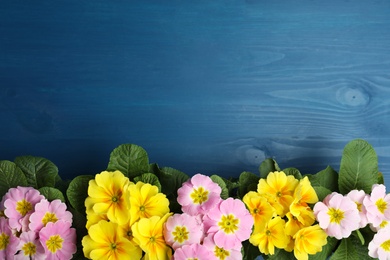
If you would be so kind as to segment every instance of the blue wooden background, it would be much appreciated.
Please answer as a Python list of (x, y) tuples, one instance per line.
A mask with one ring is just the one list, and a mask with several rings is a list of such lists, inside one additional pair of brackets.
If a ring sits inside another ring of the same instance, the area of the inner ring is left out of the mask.
[(314, 173), (330, 165), (338, 170), (342, 149), (353, 138), (363, 138), (370, 142), (378, 152), (380, 169), (390, 182), (390, 120), (390, 1), (298, 1), (245, 0), (181, 1), (177, 0), (117, 1), (96, 0), (92, 1), (69, 0), (65, 1), (2, 1), (0, 5), (0, 159), (13, 160), (16, 156), (29, 154), (48, 158), (58, 165), (62, 178), (71, 178), (80, 174), (95, 174), (106, 168), (111, 150), (123, 143), (135, 143), (147, 149), (151, 162), (179, 169), (191, 175), (197, 173), (237, 176), (244, 170), (256, 172), (259, 164), (266, 157), (274, 157), (282, 167), (297, 167), (304, 173)]

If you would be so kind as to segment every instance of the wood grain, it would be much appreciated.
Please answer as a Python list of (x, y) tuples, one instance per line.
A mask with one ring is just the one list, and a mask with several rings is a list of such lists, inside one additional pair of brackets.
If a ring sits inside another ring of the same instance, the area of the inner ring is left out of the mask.
[(338, 170), (342, 149), (347, 142), (355, 138), (364, 138), (372, 144), (378, 153), (380, 170), (385, 174), (386, 183), (390, 181), (389, 99), (390, 95), (390, 1), (302, 1), (299, 5), (284, 1), (273, 2), (256, 0), (238, 1), (120, 1), (110, 2), (99, 0), (94, 2), (66, 1), (46, 2), (38, 4), (25, 1), (10, 1), (2, 4), (0, 12), (0, 115), (3, 121), (0, 131), (1, 145), (0, 158), (13, 160), (16, 155), (30, 154), (47, 157), (57, 164), (64, 178), (99, 172), (107, 167), (109, 152), (121, 143), (135, 143), (144, 147), (149, 153), (151, 161), (163, 166), (170, 166), (190, 174), (201, 173), (234, 176), (245, 170), (256, 172), (259, 164), (264, 158), (273, 157), (284, 167), (296, 167), (304, 173), (314, 173), (330, 165)]

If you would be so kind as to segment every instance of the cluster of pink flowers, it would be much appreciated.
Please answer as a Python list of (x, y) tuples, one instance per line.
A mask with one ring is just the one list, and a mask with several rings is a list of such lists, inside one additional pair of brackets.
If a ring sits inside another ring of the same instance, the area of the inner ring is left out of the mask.
[(328, 235), (340, 239), (349, 237), (352, 231), (365, 227), (367, 225), (376, 233), (373, 239), (369, 244), (369, 256), (381, 259), (390, 259), (390, 225), (388, 225), (390, 221), (390, 194), (386, 194), (386, 187), (381, 184), (373, 184), (371, 193), (367, 194), (361, 190), (352, 190), (346, 195), (342, 195), (336, 192), (329, 194), (322, 202), (318, 202), (314, 207), (314, 211), (316, 218), (319, 223), (320, 227), (326, 231)]
[(221, 197), (221, 190), (220, 186), (212, 181), (210, 177), (200, 174), (196, 174), (178, 189), (178, 201), (182, 208), (183, 213), (170, 216), (164, 226), (164, 236), (166, 243), (175, 250), (173, 259), (178, 260), (191, 258), (213, 260), (225, 260), (242, 259), (241, 249), (243, 241), (247, 240), (250, 236), (254, 220), (242, 201), (238, 199), (228, 198), (224, 201)]
[(3, 197), (0, 203), (0, 259), (33, 259), (37, 260), (42, 259), (71, 259), (76, 250), (76, 232), (74, 228), (71, 228), (72, 222), (72, 214), (67, 209), (66, 204), (58, 200), (49, 201), (35, 189), (31, 187), (18, 187), (10, 189)]

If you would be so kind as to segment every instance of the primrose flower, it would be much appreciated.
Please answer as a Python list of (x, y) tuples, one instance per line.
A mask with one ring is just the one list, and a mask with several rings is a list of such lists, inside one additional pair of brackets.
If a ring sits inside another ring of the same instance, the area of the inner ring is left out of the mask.
[(87, 220), (86, 224), (86, 228), (89, 229), (90, 226), (96, 224), (101, 220), (104, 220), (109, 221), (107, 214), (101, 213), (103, 214), (94, 213), (96, 212), (91, 212), (86, 215)]
[(251, 235), (249, 242), (255, 246), (258, 246), (259, 250), (263, 253), (267, 255), (269, 254), (273, 255), (275, 252), (275, 247), (282, 249), (286, 248), (290, 242), (290, 238), (285, 232), (285, 221), (281, 217), (277, 216), (269, 221), (266, 226), (266, 227), (262, 232), (258, 232)]
[(39, 191), (31, 187), (23, 187), (19, 186), (16, 188), (10, 188), (3, 198), (4, 202), (4, 213), (9, 219), (9, 224), (12, 229), (20, 230), (25, 229), (23, 223), (27, 222), (24, 220), (25, 216), (28, 220), (28, 217), (34, 210), (35, 205), (45, 197), (39, 193)]
[(82, 241), (83, 251), (86, 258), (93, 259), (109, 259), (114, 260), (129, 259), (130, 255), (134, 259), (140, 259), (142, 256), (142, 251), (135, 247), (133, 243), (120, 233), (122, 232), (117, 232), (118, 228), (118, 224), (113, 222), (109, 222), (101, 219), (98, 223), (91, 226), (88, 231), (88, 235), (83, 237)]
[(200, 174), (196, 174), (190, 179), (182, 184), (182, 186), (178, 190), (178, 194), (177, 201), (182, 207), (182, 212), (192, 215), (205, 214), (212, 208), (221, 200), (220, 196), (221, 192), (220, 186), (212, 181), (210, 177)]
[(270, 203), (275, 209), (277, 214), (282, 217), (288, 212), (290, 204), (292, 203), (294, 199), (293, 197), (294, 191), (298, 183), (298, 181), (294, 176), (290, 175), (287, 176), (283, 171), (276, 171), (269, 173), (266, 179), (260, 179), (258, 185), (257, 189), (258, 193), (267, 197)]
[(210, 250), (208, 250), (206, 246), (198, 244), (193, 244), (189, 245), (184, 245), (183, 247), (176, 249), (172, 259), (179, 260), (189, 260), (193, 259), (202, 260), (217, 260), (217, 259)]
[(222, 201), (215, 207), (210, 210), (203, 218), (205, 229), (208, 236), (212, 235), (216, 245), (225, 249), (240, 248), (241, 246), (241, 242), (249, 238), (251, 233), (254, 222), (253, 218), (246, 208), (244, 203), (238, 199), (229, 198)]
[(99, 174), (96, 174), (95, 179), (89, 181), (88, 192), (88, 196), (85, 201), (85, 205), (87, 209), (87, 215), (92, 211), (98, 214), (106, 214), (111, 221), (120, 224), (125, 224), (128, 220), (129, 216), (128, 211), (127, 192), (127, 188), (129, 184), (129, 179), (123, 175), (120, 171), (108, 172), (109, 171), (104, 171)]
[(372, 240), (369, 244), (368, 246), (369, 252), (368, 254), (373, 258), (377, 258), (380, 260), (385, 260), (390, 259), (390, 226), (386, 226), (388, 227), (379, 230), (374, 236)]
[(25, 232), (22, 232), (20, 236), (20, 241), (16, 249), (19, 252), (15, 255), (14, 260), (23, 260), (27, 259), (36, 260), (45, 260), (45, 251), (40, 241), (37, 233), (33, 231), (29, 231)]
[(56, 221), (61, 220), (68, 222), (72, 224), (72, 215), (68, 210), (67, 212), (67, 207), (65, 203), (61, 202), (61, 200), (57, 199), (50, 202), (45, 198), (35, 205), (35, 211), (31, 214), (29, 228), (34, 231), (37, 232), (45, 226), (49, 222), (55, 223)]
[(16, 248), (19, 242), (19, 239), (15, 236), (14, 235), (9, 225), (9, 223), (8, 219), (4, 218), (0, 218), (0, 259), (13, 259), (13, 257), (16, 252)]
[(195, 216), (192, 216), (185, 213), (181, 214), (175, 214), (169, 217), (164, 225), (164, 237), (167, 244), (171, 246), (175, 250), (183, 245), (192, 244), (200, 244), (203, 238), (204, 233), (203, 232), (203, 224), (199, 224)]
[(131, 229), (132, 227), (135, 222), (130, 219), (128, 223), (125, 224), (118, 227), (119, 232), (121, 232), (120, 235), (124, 237), (130, 241), (135, 247), (138, 252), (135, 253), (135, 255), (142, 255), (142, 250), (135, 240)]
[(172, 215), (171, 213), (166, 213), (163, 217), (155, 216), (148, 218), (141, 218), (138, 222), (134, 223), (132, 227), (132, 231), (134, 238), (136, 242), (142, 249), (145, 253), (145, 259), (163, 260), (167, 260), (171, 259), (172, 251), (165, 241), (163, 235), (163, 227), (168, 217)]
[(39, 237), (42, 244), (45, 250), (45, 259), (51, 260), (60, 259), (71, 259), (73, 254), (77, 252), (76, 243), (76, 230), (73, 228), (71, 228), (71, 223), (66, 221), (60, 220), (54, 223), (49, 221), (46, 226), (42, 228), (39, 232)]
[(325, 197), (324, 202), (320, 202), (316, 203), (313, 210), (318, 222), (319, 222), (320, 227), (324, 229), (328, 235), (339, 239), (345, 238), (350, 236), (351, 232), (359, 228), (360, 219), (359, 212), (357, 208), (356, 203), (349, 198), (338, 193), (334, 192)]
[(367, 195), (363, 190), (351, 190), (346, 196), (356, 203), (360, 218), (359, 228), (362, 228), (366, 226), (368, 222), (367, 216), (367, 212), (366, 208), (363, 203), (364, 199), (368, 196)]
[(134, 222), (141, 218), (148, 218), (153, 216), (157, 216), (161, 217), (169, 212), (169, 200), (167, 199), (165, 194), (159, 192), (157, 186), (139, 181), (135, 184), (131, 184), (128, 188), (129, 192), (130, 208), (130, 217)]
[(372, 187), (372, 191), (370, 195), (366, 196), (363, 201), (363, 205), (365, 206), (367, 213), (367, 218), (368, 222), (373, 224), (372, 225), (375, 227), (379, 226), (383, 220), (390, 220), (390, 194), (386, 194), (386, 187), (381, 184), (374, 184)]
[(227, 249), (223, 248), (216, 245), (211, 237), (206, 237), (203, 242), (203, 244), (209, 251), (213, 252), (213, 254), (216, 258), (216, 260), (235, 260), (242, 259), (241, 247), (236, 249), (237, 248)]
[(322, 247), (327, 243), (327, 235), (323, 229), (317, 224), (312, 226), (306, 227), (299, 230), (293, 237), (295, 241), (294, 248), (294, 256), (299, 260), (308, 260), (308, 254), (314, 255), (315, 254), (322, 251)]
[(252, 191), (249, 192), (244, 195), (243, 200), (243, 201), (251, 214), (254, 220), (254, 224), (255, 230), (259, 231), (260, 233), (265, 227), (267, 222), (272, 218), (275, 213), (275, 210), (270, 204), (265, 197), (260, 195), (259, 193)]
[(313, 224), (315, 220), (314, 214), (308, 204), (313, 204), (318, 202), (318, 197), (307, 176), (300, 180), (294, 192), (294, 199), (289, 208), (292, 215), (296, 218), (305, 226), (309, 226)]

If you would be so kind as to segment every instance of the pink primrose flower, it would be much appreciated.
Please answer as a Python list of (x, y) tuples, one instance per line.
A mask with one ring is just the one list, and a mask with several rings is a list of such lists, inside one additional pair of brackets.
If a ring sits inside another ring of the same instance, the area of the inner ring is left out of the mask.
[(73, 254), (76, 252), (76, 230), (73, 228), (71, 228), (71, 222), (60, 220), (54, 223), (49, 221), (46, 226), (42, 228), (39, 232), (39, 237), (42, 244), (45, 250), (45, 259), (49, 260), (64, 259), (71, 259)]
[(22, 223), (26, 223), (25, 216), (28, 220), (28, 215), (32, 213), (34, 210), (35, 205), (45, 197), (39, 193), (39, 191), (31, 187), (23, 187), (19, 186), (16, 188), (10, 188), (3, 198), (4, 202), (4, 213), (9, 219), (9, 224), (11, 228), (20, 231), (23, 227), (24, 231), (26, 228)]
[(185, 260), (189, 259), (206, 260), (217, 260), (214, 256), (212, 252), (205, 247), (204, 245), (196, 244), (193, 244), (189, 245), (185, 245), (175, 250), (173, 257), (174, 260)]
[(217, 204), (221, 200), (220, 196), (221, 192), (220, 186), (212, 181), (210, 177), (200, 174), (196, 174), (190, 179), (184, 183), (178, 190), (178, 196), (177, 201), (182, 207), (182, 211), (187, 214), (192, 215), (205, 214)]
[(363, 201), (363, 203), (367, 211), (367, 218), (368, 222), (372, 224), (374, 227), (378, 227), (384, 221), (390, 221), (390, 194), (386, 194), (386, 187), (381, 184), (374, 184), (372, 188), (371, 194), (367, 196)]
[(19, 242), (19, 238), (16, 237), (10, 227), (8, 219), (4, 218), (0, 218), (0, 259), (13, 259), (13, 257), (16, 252), (16, 248)]
[(368, 222), (367, 217), (367, 212), (366, 208), (363, 203), (364, 199), (368, 196), (363, 190), (351, 190), (346, 196), (352, 200), (357, 206), (359, 213), (360, 219), (359, 228), (362, 228), (366, 226)]
[(359, 212), (355, 203), (349, 198), (338, 193), (334, 192), (325, 197), (324, 202), (317, 202), (314, 207), (314, 213), (319, 224), (321, 228), (325, 230), (328, 235), (340, 239), (345, 238), (349, 236), (351, 232), (359, 228), (360, 219)]
[(238, 199), (229, 198), (225, 200), (222, 200), (219, 204), (208, 212), (203, 218), (205, 229), (207, 236), (211, 236), (216, 245), (221, 248), (228, 250), (233, 248), (237, 249), (242, 247), (241, 242), (249, 238), (251, 233), (254, 222), (253, 217), (246, 208), (244, 203)]
[(72, 225), (72, 215), (67, 209), (66, 204), (62, 202), (58, 199), (50, 202), (44, 198), (43, 200), (35, 205), (35, 212), (31, 213), (30, 220), (29, 228), (34, 231), (39, 232), (39, 230), (43, 228), (49, 222), (55, 222), (61, 220), (68, 222)]
[(166, 222), (164, 226), (164, 238), (167, 244), (171, 246), (175, 250), (180, 247), (184, 245), (195, 244), (200, 244), (202, 240), (204, 235), (203, 228), (203, 224), (199, 224), (195, 216), (192, 216), (185, 213), (181, 214), (175, 214), (169, 217)]
[(27, 232), (23, 232), (20, 236), (20, 241), (17, 247), (17, 251), (20, 251), (15, 255), (14, 260), (23, 260), (27, 259), (36, 260), (45, 260), (45, 251), (38, 237), (38, 233), (37, 233), (33, 231), (29, 231)]
[(390, 259), (390, 226), (387, 226), (387, 227), (380, 229), (374, 236), (372, 240), (369, 244), (368, 246), (369, 252), (368, 254), (373, 258), (377, 258), (380, 260), (385, 260)]
[(219, 247), (216, 245), (211, 237), (205, 237), (204, 240), (203, 245), (207, 247), (213, 254), (218, 260), (235, 260), (242, 259), (242, 257), (241, 248), (238, 249), (234, 248), (228, 250), (224, 248)]

